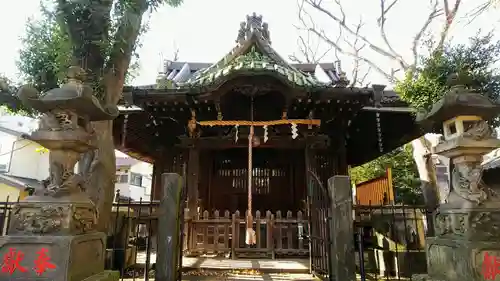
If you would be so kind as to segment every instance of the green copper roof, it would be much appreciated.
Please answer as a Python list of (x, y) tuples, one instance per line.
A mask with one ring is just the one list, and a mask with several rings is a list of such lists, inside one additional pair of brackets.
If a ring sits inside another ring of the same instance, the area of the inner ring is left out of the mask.
[[(201, 70), (194, 74), (192, 78), (181, 84), (180, 87), (207, 86), (214, 84), (230, 74), (234, 74), (238, 72), (253, 73), (258, 74), (264, 72), (273, 72), (281, 76), (285, 79), (299, 87), (324, 87), (327, 85), (319, 81), (314, 77), (299, 70), (291, 66), (283, 60), (274, 52), (270, 46), (260, 46), (254, 41), (249, 47), (241, 46), (240, 50), (234, 50), (217, 63), (205, 69)], [(235, 56), (238, 51), (240, 54)]]

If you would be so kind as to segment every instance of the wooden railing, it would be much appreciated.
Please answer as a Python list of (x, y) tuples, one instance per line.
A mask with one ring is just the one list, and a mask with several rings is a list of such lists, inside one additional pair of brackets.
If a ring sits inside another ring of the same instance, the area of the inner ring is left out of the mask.
[(246, 223), (245, 216), (238, 211), (232, 214), (228, 210), (222, 214), (218, 211), (214, 211), (211, 215), (207, 210), (201, 214), (194, 218), (186, 218), (184, 231), (188, 233), (184, 249), (185, 253), (189, 255), (218, 255), (231, 256), (232, 258), (243, 257), (265, 257), (274, 258), (277, 256), (306, 256), (309, 252), (308, 245), (305, 237), (307, 229), (308, 222), (301, 211), (297, 212), (295, 217), (289, 210), (284, 218), (279, 210), (275, 215), (268, 211), (263, 217), (260, 211), (256, 211), (253, 221), (253, 227), (256, 237), (256, 244), (250, 247), (245, 244)]

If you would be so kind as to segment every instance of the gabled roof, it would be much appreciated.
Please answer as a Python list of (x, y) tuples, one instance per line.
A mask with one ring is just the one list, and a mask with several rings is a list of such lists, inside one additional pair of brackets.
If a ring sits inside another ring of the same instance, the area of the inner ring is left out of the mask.
[[(190, 79), (196, 73), (210, 67), (214, 63), (198, 62), (176, 61), (166, 61), (164, 67), (164, 75), (173, 81), (182, 83)], [(333, 63), (290, 63), (289, 65), (309, 75), (311, 75), (319, 81), (329, 84), (339, 81), (339, 76), (337, 72), (336, 65)], [(150, 85), (149, 88), (154, 88), (155, 85)], [(146, 88), (149, 86), (141, 86)]]
[[(346, 82), (340, 79), (336, 72), (335, 68), (332, 63), (328, 70), (323, 69), (320, 64), (310, 64), (296, 65), (290, 64), (277, 53), (271, 46), (267, 24), (262, 22), (262, 17), (254, 14), (251, 16), (247, 16), (247, 22), (242, 22), (238, 37), (237, 44), (229, 53), (216, 63), (209, 65), (197, 63), (184, 63), (181, 68), (177, 64), (177, 69), (167, 69), (158, 82), (160, 88), (188, 89), (204, 87), (216, 85), (222, 83), (228, 78), (238, 74), (253, 75), (258, 75), (263, 74), (275, 76), (284, 82), (296, 87), (309, 88), (326, 88), (338, 82)], [(309, 71), (304, 71), (303, 68), (308, 68)], [(197, 68), (194, 72), (192, 68)]]
[(207, 86), (227, 76), (240, 72), (260, 74), (265, 73), (274, 74), (285, 80), (289, 83), (292, 83), (299, 87), (325, 87), (329, 85), (321, 82), (309, 73), (306, 73), (290, 65), (285, 61), (264, 41), (260, 39), (256, 34), (252, 34), (252, 37), (241, 45), (234, 49), (220, 61), (204, 69), (197, 72), (184, 83), (180, 84), (181, 87), (186, 86)]

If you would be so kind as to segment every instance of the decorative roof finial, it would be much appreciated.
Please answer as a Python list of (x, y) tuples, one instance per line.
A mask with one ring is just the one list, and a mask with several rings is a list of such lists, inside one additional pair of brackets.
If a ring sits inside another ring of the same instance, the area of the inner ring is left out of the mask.
[(70, 66), (68, 69), (66, 77), (67, 77), (68, 83), (73, 84), (80, 84), (85, 81), (86, 76), (86, 72), (85, 71), (82, 67), (78, 66)]
[(458, 73), (454, 73), (450, 74), (447, 78), (447, 85), (451, 88), (463, 88), (471, 86), (472, 82), (471, 76), (468, 73), (462, 72)]
[(246, 15), (246, 22), (241, 22), (240, 27), (236, 41), (237, 43), (242, 44), (246, 40), (250, 39), (253, 33), (255, 34), (269, 44), (270, 44), (270, 34), (267, 23), (263, 22), (262, 15), (257, 15), (255, 12), (251, 15)]

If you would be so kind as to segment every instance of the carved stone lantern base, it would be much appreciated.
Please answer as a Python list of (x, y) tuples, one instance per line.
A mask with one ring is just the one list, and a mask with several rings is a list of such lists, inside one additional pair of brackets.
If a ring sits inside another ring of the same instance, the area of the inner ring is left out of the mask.
[[(477, 209), (467, 211), (461, 210), (448, 210), (444, 213), (439, 213), (436, 220), (437, 230), (438, 232), (436, 237), (428, 237), (426, 241), (426, 246), (428, 273), (428, 279), (413, 279), (416, 280), (468, 280), (475, 281), (484, 280), (484, 268), (489, 265), (485, 257), (496, 257), (500, 256), (500, 242), (497, 237), (500, 230), (500, 211), (497, 210), (477, 208)], [(492, 268), (497, 268), (493, 262)]]
[[(0, 237), (0, 254), (4, 257), (11, 255), (14, 260), (19, 253), (23, 258), (19, 263), (25, 270), (18, 269), (11, 274), (2, 272), (0, 276), (0, 280), (21, 280), (25, 281), (38, 280), (69, 281), (71, 280), (80, 281), (101, 273), (104, 271), (104, 252), (106, 237), (102, 232), (94, 232), (80, 235), (62, 236), (54, 236), (50, 235), (42, 236), (37, 235), (27, 236), (22, 236), (12, 235)], [(46, 257), (51, 258), (47, 262), (53, 264), (53, 268), (48, 268), (39, 276), (35, 270), (37, 260), (40, 260), (42, 253)], [(118, 280), (118, 278), (111, 279), (91, 279), (94, 280)]]
[[(0, 237), (0, 256), (5, 257), (11, 254), (16, 255), (22, 253), (23, 257), (19, 264), (27, 270), (17, 270), (10, 275), (9, 273), (0, 273), (0, 281), (6, 280), (42, 280), (66, 281), (97, 280), (118, 280), (119, 276), (115, 273), (104, 271), (106, 234), (95, 231), (96, 217), (95, 206), (84, 193), (61, 197), (41, 196), (30, 196), (13, 207), (9, 229), (9, 235)], [(49, 258), (48, 262), (53, 264), (55, 268), (47, 268), (45, 272), (39, 276), (35, 271), (36, 265), (35, 261), (41, 257), (43, 251), (44, 256)]]
[[(442, 193), (441, 203), (435, 217), (436, 237), (427, 237), (426, 244), (428, 275), (414, 276), (413, 280), (430, 281), (438, 281), (467, 280), (474, 281), (485, 280), (484, 271), (489, 261), (484, 258), (500, 256), (500, 243), (498, 239), (500, 231), (500, 198), (495, 190), (485, 184), (482, 179), (482, 169), (483, 155), (500, 146), (500, 141), (492, 136), (483, 138), (474, 138), (470, 134), (447, 140), (435, 147), (435, 153), (450, 158), (452, 164), (451, 168), (451, 190)], [(496, 266), (493, 259), (492, 269), (496, 270)], [(491, 280), (500, 280), (500, 278)]]
[(9, 229), (9, 235), (51, 235), (55, 236), (62, 235), (76, 235), (83, 234), (94, 231), (95, 226), (97, 219), (96, 209), (93, 203), (85, 193), (79, 193), (61, 197), (43, 196), (30, 196), (21, 201), (13, 207)]

